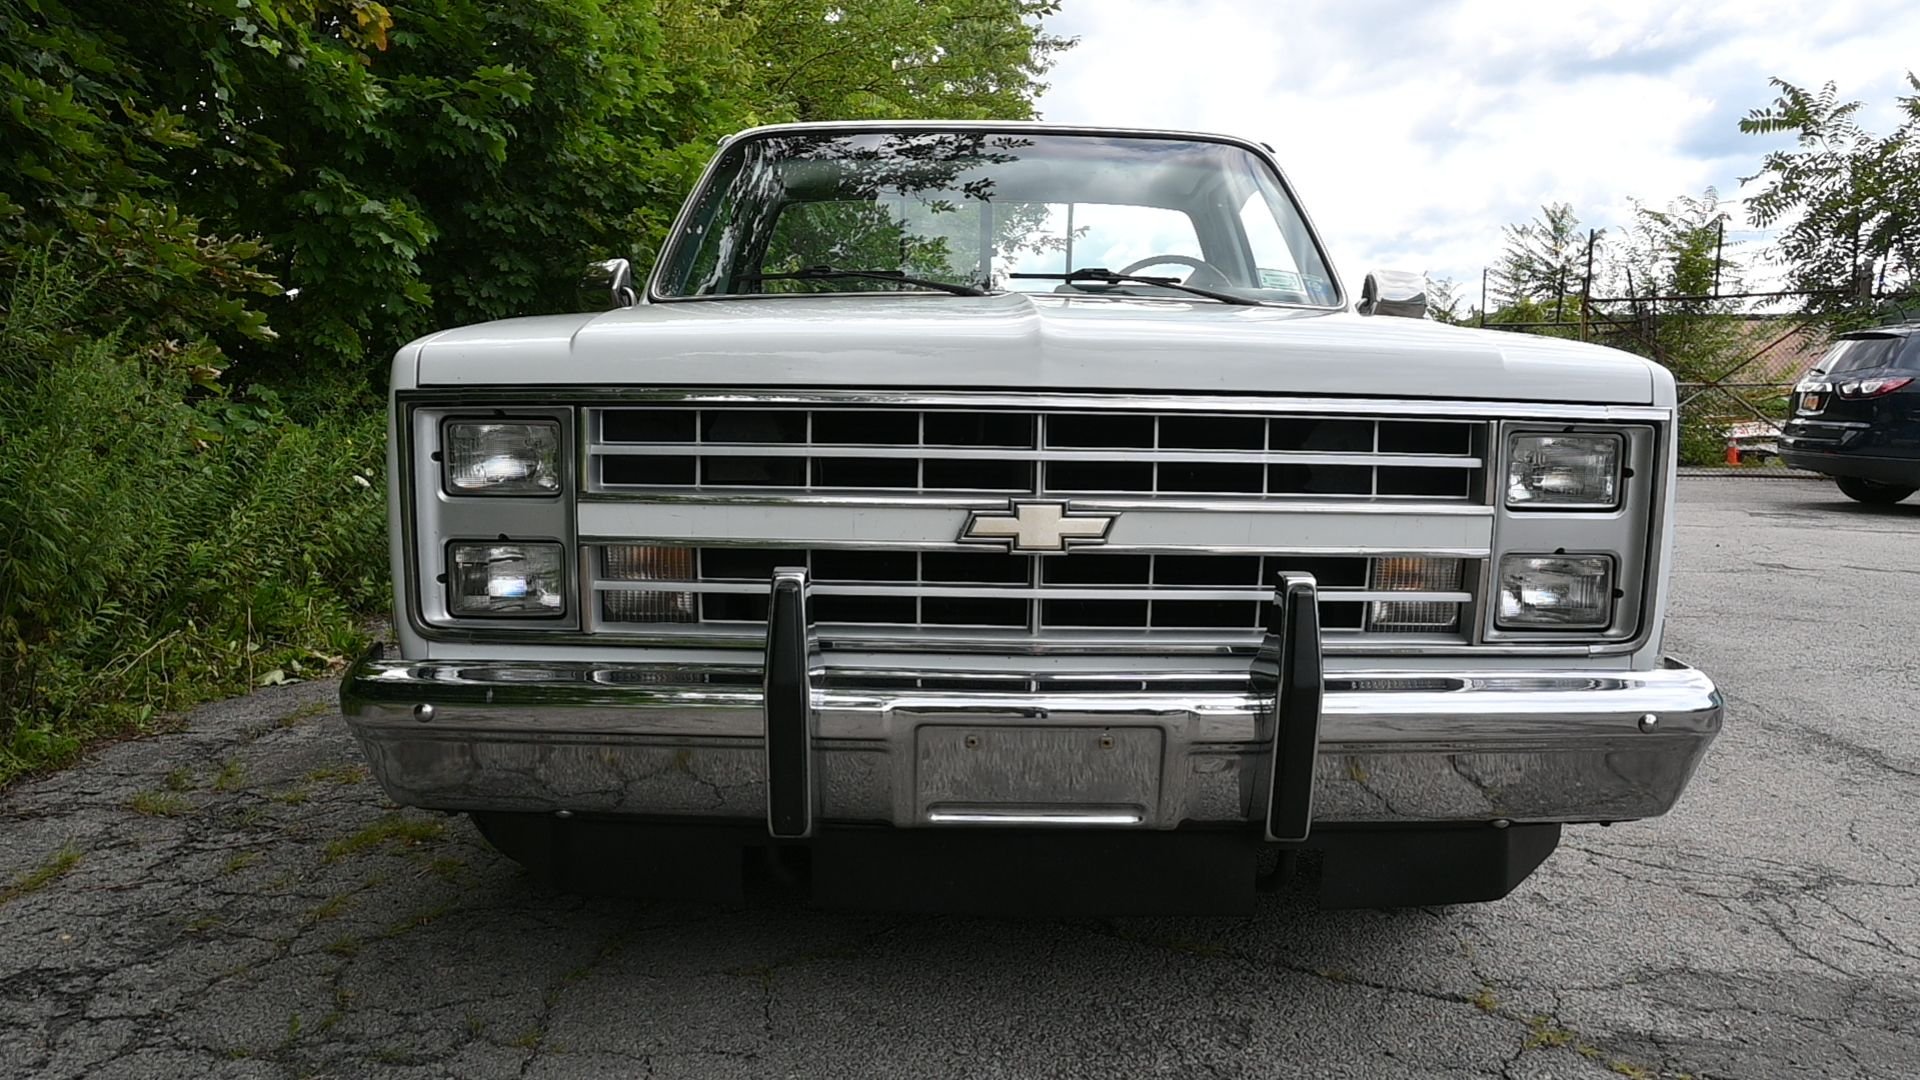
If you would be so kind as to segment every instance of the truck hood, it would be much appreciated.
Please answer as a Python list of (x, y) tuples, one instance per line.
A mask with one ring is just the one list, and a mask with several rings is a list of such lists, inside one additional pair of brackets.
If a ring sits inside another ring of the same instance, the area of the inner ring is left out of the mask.
[(395, 386), (566, 385), (576, 386), (809, 387), (1238, 393), (1624, 404), (1672, 404), (1672, 379), (1664, 370), (1628, 353), (1561, 339), (1447, 326), (1419, 320), (1216, 303), (1008, 293), (975, 298), (934, 294), (736, 298), (649, 304), (602, 313), (512, 319), (448, 330), (415, 341), (396, 357)]

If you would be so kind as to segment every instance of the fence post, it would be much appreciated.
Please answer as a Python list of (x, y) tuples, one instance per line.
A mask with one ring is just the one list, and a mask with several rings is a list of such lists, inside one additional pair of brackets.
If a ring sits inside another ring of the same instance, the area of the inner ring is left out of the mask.
[(1588, 340), (1589, 322), (1589, 311), (1591, 303), (1591, 290), (1595, 244), (1598, 230), (1590, 229), (1586, 255), (1586, 262), (1581, 301), (1580, 326), (1580, 340), (1584, 341)]
[(1718, 230), (1717, 234), (1713, 281), (1713, 300), (1718, 301), (1721, 285), (1722, 257), (1724, 245), (1724, 226), (1726, 218), (1723, 214), (1717, 221)]

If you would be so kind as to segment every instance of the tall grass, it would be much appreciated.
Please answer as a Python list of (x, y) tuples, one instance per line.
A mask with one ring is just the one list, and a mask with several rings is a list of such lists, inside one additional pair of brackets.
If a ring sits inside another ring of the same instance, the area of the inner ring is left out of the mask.
[(92, 738), (140, 730), (171, 709), (262, 682), (321, 669), (359, 646), (359, 616), (384, 607), (382, 419), (368, 410), (296, 423), (270, 400), (238, 401), (197, 387), (168, 342), (140, 342), (133, 328), (105, 338), (72, 331), (85, 286), (59, 262), (38, 258), (7, 285), (0, 317), (0, 781), (69, 760)]

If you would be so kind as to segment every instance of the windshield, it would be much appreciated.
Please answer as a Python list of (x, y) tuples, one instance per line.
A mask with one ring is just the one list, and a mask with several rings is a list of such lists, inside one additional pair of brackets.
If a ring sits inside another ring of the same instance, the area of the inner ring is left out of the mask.
[[(1205, 295), (1175, 288), (1177, 284), (1245, 301), (1333, 307), (1340, 298), (1312, 235), (1275, 174), (1258, 156), (1231, 144), (1175, 138), (978, 131), (804, 132), (745, 138), (727, 147), (663, 261), (655, 291), (664, 298), (816, 293), (1016, 291), (1168, 298), (1192, 302)], [(1117, 281), (1115, 275), (1136, 275), (1158, 280)]]

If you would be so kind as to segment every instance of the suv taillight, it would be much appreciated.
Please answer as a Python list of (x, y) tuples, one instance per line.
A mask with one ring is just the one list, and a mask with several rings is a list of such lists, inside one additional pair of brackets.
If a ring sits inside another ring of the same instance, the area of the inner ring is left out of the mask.
[(1894, 392), (1906, 387), (1914, 381), (1912, 377), (1880, 377), (1845, 382), (1836, 384), (1836, 392), (1841, 398), (1852, 399), (1870, 398)]

